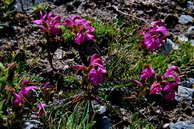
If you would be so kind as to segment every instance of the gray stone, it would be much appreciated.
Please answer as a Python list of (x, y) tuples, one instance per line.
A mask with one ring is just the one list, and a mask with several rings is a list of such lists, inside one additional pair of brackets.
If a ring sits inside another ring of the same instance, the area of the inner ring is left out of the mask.
[(102, 106), (98, 104), (94, 101), (92, 102), (94, 106), (94, 108), (98, 114), (102, 115), (106, 113), (107, 111), (107, 107), (106, 106)]
[(187, 34), (190, 38), (194, 38), (194, 26), (192, 26), (190, 27), (189, 28), (187, 32)]
[(177, 50), (179, 47), (179, 45), (175, 44), (171, 39), (167, 39), (164, 44), (164, 50), (163, 48), (162, 53), (167, 54), (168, 54), (172, 51), (170, 50)]
[(100, 106), (97, 112), (100, 114), (105, 114), (103, 113), (107, 112), (107, 110), (106, 106)]
[(178, 89), (178, 93), (176, 95), (175, 99), (178, 101), (183, 101), (184, 100), (190, 102), (188, 103), (192, 103), (192, 96), (194, 93), (194, 89), (181, 86), (179, 86)]
[(179, 37), (178, 35), (178, 40), (186, 42), (187, 40), (188, 42), (188, 37), (187, 37), (184, 35), (180, 35)]
[(193, 124), (189, 122), (183, 122), (182, 121), (175, 123), (171, 123), (169, 127), (171, 128), (169, 129), (194, 129), (194, 124)]
[(40, 121), (34, 120), (28, 120), (24, 122), (22, 128), (23, 129), (43, 129), (43, 125)]
[(35, 5), (46, 1), (44, 0), (16, 0), (15, 5), (15, 9), (18, 11), (24, 11), (29, 9), (34, 5)]
[(193, 10), (194, 10), (194, 3), (192, 1), (188, 1), (187, 4), (187, 8)]
[(192, 88), (192, 84), (194, 84), (194, 78), (188, 78), (188, 80), (186, 80), (182, 81), (180, 85), (184, 87), (191, 88)]
[(178, 22), (182, 24), (186, 24), (192, 22), (194, 19), (192, 16), (188, 15), (181, 15), (179, 18)]
[(163, 125), (163, 129), (169, 128), (170, 123), (167, 123)]

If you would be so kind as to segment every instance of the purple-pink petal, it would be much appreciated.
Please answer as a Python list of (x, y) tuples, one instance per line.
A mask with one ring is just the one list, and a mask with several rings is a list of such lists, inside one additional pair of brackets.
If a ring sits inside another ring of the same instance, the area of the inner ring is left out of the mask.
[(41, 18), (40, 20), (33, 20), (32, 22), (35, 24), (42, 24), (44, 22)]
[(166, 38), (169, 34), (169, 33), (168, 29), (164, 26), (164, 23), (160, 21), (157, 21), (153, 23), (152, 22), (151, 27), (147, 28), (145, 28), (142, 32), (141, 30), (140, 34), (144, 35), (144, 41), (143, 43), (144, 47), (145, 47), (150, 50), (152, 51), (158, 49), (162, 44)]
[(59, 16), (57, 16), (53, 14), (49, 13), (49, 14), (42, 15), (41, 13), (40, 19), (32, 21), (34, 24), (39, 24), (41, 29), (46, 35), (51, 35), (49, 34), (53, 35), (57, 35), (61, 34), (62, 31), (61, 30), (59, 27), (61, 24), (61, 17)]
[(176, 66), (171, 66), (165, 71), (168, 72), (178, 71), (180, 69)]
[(75, 37), (74, 42), (80, 45), (81, 44), (85, 42), (86, 41), (95, 41), (95, 37), (93, 33), (95, 29), (93, 29), (95, 28), (91, 26), (91, 22), (87, 21), (84, 19), (78, 16), (71, 16), (73, 17), (66, 18), (64, 21), (64, 26), (72, 28), (72, 30), (76, 36)]
[(164, 80), (170, 77), (173, 78), (174, 81), (178, 84), (179, 84), (181, 80), (180, 79), (180, 78), (176, 72), (177, 70), (178, 72), (178, 67), (176, 66), (170, 66), (166, 71), (162, 77), (163, 81)]
[(164, 37), (165, 36), (168, 36), (169, 34), (169, 32), (167, 28), (163, 26), (159, 27), (155, 30), (162, 33)]
[(78, 33), (75, 38), (74, 41), (75, 43), (80, 44), (84, 43), (85, 39), (85, 37), (83, 33)]
[(102, 72), (101, 70), (97, 70), (93, 68), (93, 69), (90, 70), (88, 74), (88, 78), (94, 86), (96, 86), (101, 83), (105, 80), (106, 73)]
[(159, 82), (155, 82), (151, 85), (150, 90), (150, 94), (159, 94), (162, 90), (162, 88)]
[(147, 79), (155, 76), (155, 72), (153, 68), (149, 66), (143, 70), (141, 76), (139, 76), (143, 79)]
[(36, 86), (28, 86), (26, 87), (22, 87), (22, 88), (19, 93), (21, 95), (26, 96), (29, 92), (29, 91), (39, 88)]
[(19, 106), (24, 100), (23, 96), (19, 94), (15, 93), (14, 94), (15, 98), (13, 102), (16, 106)]
[(96, 86), (104, 81), (107, 73), (105, 66), (104, 66), (102, 57), (98, 54), (93, 54), (90, 59), (90, 66), (94, 67), (89, 71), (88, 75), (88, 79), (91, 81), (94, 86)]

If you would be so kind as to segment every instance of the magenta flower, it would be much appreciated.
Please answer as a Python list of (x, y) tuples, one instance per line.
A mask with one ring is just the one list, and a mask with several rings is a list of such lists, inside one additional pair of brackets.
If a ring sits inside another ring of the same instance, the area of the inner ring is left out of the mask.
[(162, 90), (162, 88), (159, 82), (155, 82), (151, 85), (150, 90), (150, 94), (159, 94)]
[(24, 102), (23, 96), (19, 94), (15, 93), (14, 94), (15, 98), (13, 102), (14, 105), (19, 106)]
[(145, 79), (145, 80), (152, 77), (155, 77), (156, 74), (153, 68), (149, 66), (145, 68), (142, 72), (140, 77), (143, 79)]
[(37, 89), (39, 87), (35, 86), (23, 86), (17, 95), (17, 93), (14, 93), (15, 98), (13, 102), (14, 104), (18, 106), (22, 104), (24, 102), (25, 98), (31, 90)]
[(176, 71), (178, 71), (178, 67), (176, 66), (170, 66), (166, 71), (162, 77), (163, 81), (164, 80), (168, 78), (172, 78), (176, 83), (177, 84), (181, 83), (180, 82), (180, 78), (177, 73)]
[(96, 86), (104, 81), (107, 73), (106, 69), (103, 63), (103, 60), (99, 54), (93, 54), (91, 57), (90, 61), (90, 65), (94, 67), (89, 71), (88, 75), (88, 79), (91, 81), (94, 86)]
[(96, 86), (101, 83), (105, 80), (106, 74), (105, 69), (100, 68), (96, 69), (94, 68), (90, 70), (88, 74), (88, 78), (92, 83), (95, 87)]
[(38, 109), (38, 113), (37, 111), (38, 116), (42, 116), (46, 114), (46, 112), (45, 108), (46, 104), (39, 104), (37, 105)]
[(29, 86), (27, 87), (22, 87), (19, 93), (19, 94), (24, 96), (28, 95), (29, 91), (39, 88), (36, 86)]
[[(165, 84), (163, 90), (164, 96), (163, 96), (165, 100), (171, 101), (175, 99), (175, 95), (176, 89), (180, 83), (180, 80), (181, 82), (179, 75), (178, 77), (178, 73), (177, 73), (179, 69), (178, 68), (177, 66), (170, 66), (163, 75), (162, 78), (164, 80)], [(174, 82), (167, 80), (165, 80), (169, 78), (171, 78), (176, 82)]]
[[(90, 58), (90, 64), (88, 68), (91, 68), (87, 74), (88, 76), (88, 80), (90, 80), (92, 84), (92, 85), (96, 86), (103, 82), (105, 80), (107, 73), (106, 69), (104, 65), (104, 63), (102, 57), (98, 54), (93, 54)], [(77, 71), (78, 69), (77, 73), (78, 71), (83, 70), (87, 70), (87, 67), (82, 65), (77, 65), (72, 67), (75, 68)]]
[(48, 14), (43, 15), (42, 12), (39, 20), (37, 20), (31, 21), (35, 24), (36, 24), (40, 25), (40, 29), (47, 35), (58, 35), (62, 33), (61, 29), (59, 28), (61, 24), (61, 18), (60, 16), (56, 16), (56, 15), (50, 13)]
[(84, 19), (78, 16), (73, 16), (69, 18), (66, 18), (64, 21), (64, 26), (69, 27), (70, 27), (75, 35), (76, 35), (74, 41), (75, 43), (80, 44), (84, 43), (86, 41), (95, 41), (94, 30), (95, 30), (94, 27), (91, 26), (91, 22), (87, 21)]
[(141, 33), (143, 36), (144, 34), (144, 39), (143, 46), (144, 46), (148, 49), (152, 51), (153, 51), (159, 48), (162, 44), (166, 38), (169, 34), (169, 33), (168, 29), (164, 26), (164, 23), (160, 21), (155, 21), (157, 22), (153, 22), (151, 25), (151, 27), (144, 29)]

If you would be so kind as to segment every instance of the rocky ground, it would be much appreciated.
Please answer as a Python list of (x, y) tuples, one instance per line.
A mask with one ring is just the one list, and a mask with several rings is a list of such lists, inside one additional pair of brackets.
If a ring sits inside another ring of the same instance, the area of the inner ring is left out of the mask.
[[(142, 26), (142, 28), (151, 22), (159, 19), (164, 21), (170, 29), (171, 34), (167, 41), (169, 44), (166, 49), (178, 49), (179, 45), (179, 41), (190, 41), (194, 47), (194, 1), (189, 1), (185, 4), (180, 4), (175, 0), (67, 0), (53, 0), (49, 1), (49, 5), (52, 10), (52, 12), (58, 15), (67, 17), (68, 16), (75, 15), (88, 16), (100, 21), (110, 22), (123, 16), (126, 20), (137, 20)], [(143, 118), (157, 126), (156, 129), (168, 129), (166, 128), (175, 129), (194, 129), (194, 107), (192, 103), (194, 104), (194, 90), (192, 87), (194, 84), (194, 76), (192, 76), (187, 80), (183, 81), (179, 87), (176, 99), (178, 103), (174, 103), (175, 107), (171, 110), (155, 106), (154, 109), (145, 107), (144, 103), (142, 104), (137, 104), (137, 102), (130, 101), (129, 103), (135, 106), (131, 108), (131, 112), (129, 112), (116, 101), (113, 107), (117, 110), (122, 122), (134, 112), (139, 112)], [(31, 59), (41, 54), (41, 48), (38, 47), (40, 42), (43, 42), (39, 32), (34, 29), (36, 27), (31, 23), (32, 17), (31, 5), (44, 2), (40, 0), (16, 0), (15, 8), (18, 12), (16, 14), (16, 25), (7, 28), (6, 32), (0, 31), (0, 52), (6, 50), (18, 50), (18, 48), (26, 48), (28, 51), (28, 58)], [(64, 52), (63, 50), (59, 49), (55, 53), (54, 61), (55, 63), (55, 67), (59, 69), (64, 69), (64, 65), (67, 69), (69, 65), (77, 63), (74, 58), (68, 58), (68, 60), (59, 60), (66, 58)], [(100, 129), (108, 129), (115, 122), (114, 115), (110, 115), (106, 106), (96, 106), (97, 110), (99, 111), (99, 115), (103, 115), (102, 123), (104, 122), (106, 126), (101, 126)], [(51, 69), (47, 59), (40, 59), (39, 63), (33, 66), (31, 72), (41, 74), (48, 73)], [(127, 89), (122, 90), (120, 89), (110, 89), (114, 100), (118, 99), (120, 98), (114, 98), (116, 93), (125, 94)], [(3, 23), (5, 26), (9, 23)], [(73, 55), (69, 52), (69, 56)], [(45, 72), (41, 70), (45, 68)], [(30, 128), (24, 127), (26, 129)]]

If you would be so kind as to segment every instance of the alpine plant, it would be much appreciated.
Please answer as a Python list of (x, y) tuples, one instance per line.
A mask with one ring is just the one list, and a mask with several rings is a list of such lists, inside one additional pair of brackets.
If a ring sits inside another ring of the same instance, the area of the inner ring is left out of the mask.
[(178, 67), (176, 66), (170, 66), (166, 71), (161, 78), (163, 80), (160, 82), (155, 82), (151, 85), (150, 90), (150, 94), (162, 94), (163, 98), (166, 100), (171, 101), (175, 99), (175, 95), (176, 89), (177, 89), (179, 84), (180, 84), (180, 78), (178, 74)]
[(78, 16), (71, 16), (73, 17), (66, 18), (64, 21), (64, 26), (70, 28), (74, 34), (75, 36), (74, 41), (75, 43), (80, 45), (81, 44), (82, 44), (87, 41), (95, 41), (94, 30), (95, 30), (94, 27), (91, 26), (91, 22), (84, 19)]
[(147, 28), (143, 29), (144, 30), (139, 33), (144, 36), (143, 45), (146, 48), (151, 51), (153, 51), (159, 48), (164, 42), (169, 34), (169, 32), (164, 23), (165, 22), (160, 21), (156, 21), (152, 23), (151, 22), (151, 26)]
[(21, 88), (19, 92), (17, 93), (13, 93), (13, 94), (15, 98), (13, 101), (13, 104), (17, 106), (21, 106), (25, 101), (25, 99), (29, 94), (30, 91), (40, 88), (37, 86), (27, 86), (28, 82), (27, 80), (24, 80), (21, 85)]
[(90, 58), (90, 63), (88, 67), (81, 65), (77, 65), (72, 67), (78, 70), (78, 71), (83, 70), (89, 71), (87, 73), (87, 78), (91, 83), (93, 86), (97, 86), (105, 81), (105, 80), (107, 73), (106, 66), (105, 68), (103, 57), (102, 59), (101, 55), (97, 54), (93, 54)]
[(62, 31), (60, 27), (61, 25), (61, 17), (51, 13), (45, 14), (44, 15), (41, 11), (40, 15), (40, 19), (31, 21), (35, 24), (39, 25), (41, 26), (39, 26), (41, 30), (45, 35), (50, 36), (54, 36), (62, 34)]

